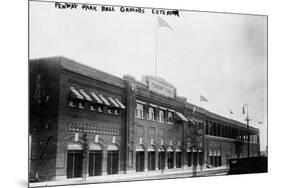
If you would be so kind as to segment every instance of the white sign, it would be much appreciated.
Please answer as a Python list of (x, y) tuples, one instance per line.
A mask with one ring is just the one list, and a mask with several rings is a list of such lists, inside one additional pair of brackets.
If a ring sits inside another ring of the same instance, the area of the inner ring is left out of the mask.
[(173, 98), (175, 97), (175, 89), (172, 87), (167, 86), (167, 85), (160, 82), (156, 80), (149, 79), (149, 90), (153, 91), (162, 95)]
[(74, 137), (75, 142), (78, 142), (79, 138), (79, 133), (75, 133), (75, 139)]

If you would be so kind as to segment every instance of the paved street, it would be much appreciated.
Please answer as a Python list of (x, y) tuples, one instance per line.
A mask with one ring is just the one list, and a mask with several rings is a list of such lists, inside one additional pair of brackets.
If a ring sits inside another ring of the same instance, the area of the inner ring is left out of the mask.
[[(164, 179), (179, 178), (183, 178), (192, 177), (192, 169), (184, 169), (186, 170), (165, 171), (163, 174), (161, 171), (153, 172), (143, 172), (128, 174), (122, 174), (112, 175), (108, 176), (104, 176), (88, 177), (86, 181), (81, 179), (82, 178), (76, 179), (71, 179), (58, 181), (40, 182), (36, 183), (32, 183), (28, 186), (33, 187), (41, 187), (50, 186), (67, 185), (80, 184), (101, 183), (117, 182), (130, 181), (147, 180)], [(223, 167), (207, 169), (208, 168), (202, 169), (204, 170), (197, 169), (196, 177), (200, 177), (216, 175), (226, 175), (227, 173), (227, 169), (224, 165)]]

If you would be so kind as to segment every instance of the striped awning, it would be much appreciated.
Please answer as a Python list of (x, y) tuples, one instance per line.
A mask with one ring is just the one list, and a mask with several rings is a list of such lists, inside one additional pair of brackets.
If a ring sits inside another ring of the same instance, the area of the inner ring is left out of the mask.
[(179, 116), (182, 121), (186, 121), (187, 122), (188, 121), (186, 117), (181, 113), (180, 112), (176, 112), (176, 116), (177, 114), (178, 118)]
[(79, 94), (79, 91), (74, 87), (70, 87), (71, 97), (77, 99), (84, 100), (84, 98), (80, 92)]
[(91, 102), (92, 100), (90, 96), (82, 89), (79, 89), (80, 93), (83, 95), (86, 100)]
[(110, 106), (111, 106), (107, 99), (101, 94), (97, 95), (99, 96), (105, 105)]
[(115, 100), (119, 105), (119, 106), (123, 109), (127, 108), (116, 98)]
[(113, 106), (117, 108), (119, 108), (119, 106), (115, 100), (111, 97), (108, 97), (109, 101), (112, 105)]
[(97, 103), (102, 104), (103, 104), (102, 100), (93, 92), (91, 92), (91, 94)]

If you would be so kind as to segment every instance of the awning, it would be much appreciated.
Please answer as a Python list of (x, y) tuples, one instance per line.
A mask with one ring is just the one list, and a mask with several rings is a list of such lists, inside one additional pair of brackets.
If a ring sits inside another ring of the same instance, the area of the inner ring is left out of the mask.
[(86, 100), (91, 102), (92, 100), (90, 96), (82, 89), (79, 89), (80, 93), (83, 95)]
[(102, 104), (103, 104), (103, 103), (99, 97), (93, 92), (91, 92), (91, 94), (97, 103)]
[(70, 86), (70, 91), (72, 95), (72, 97), (77, 99), (84, 100), (84, 97), (80, 94), (78, 90), (75, 89), (77, 88), (71, 87)]
[(99, 96), (102, 100), (105, 105), (110, 106), (112, 106), (110, 104), (105, 97), (101, 94), (99, 94)]
[(110, 97), (108, 97), (110, 103), (111, 101), (112, 105), (113, 106), (117, 108), (119, 108), (119, 106), (115, 100)]
[(186, 121), (187, 122), (188, 121), (186, 117), (181, 113), (180, 112), (176, 112), (176, 113), (180, 118), (182, 121)]
[(117, 98), (115, 99), (116, 101), (122, 109), (125, 109), (126, 108)]

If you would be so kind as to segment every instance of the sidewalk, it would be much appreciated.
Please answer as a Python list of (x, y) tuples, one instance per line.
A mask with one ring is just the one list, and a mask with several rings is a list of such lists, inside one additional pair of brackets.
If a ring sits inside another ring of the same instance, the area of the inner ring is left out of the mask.
[[(183, 177), (181, 178), (188, 177), (192, 177), (192, 168), (187, 168), (189, 169), (180, 169), (165, 171), (164, 172), (158, 171), (142, 172), (127, 174), (118, 174), (102, 176), (87, 177), (86, 181), (81, 179), (82, 178), (77, 178), (55, 181), (41, 182), (31, 183), (30, 182), (29, 187), (41, 187), (52, 186), (67, 185), (84, 184), (99, 183), (120, 182), (128, 181), (143, 180), (162, 179)], [(197, 176), (205, 176), (219, 173), (222, 174), (222, 173), (226, 173), (228, 170), (225, 165), (221, 167), (211, 168), (204, 168), (201, 170), (197, 168), (196, 172)]]

